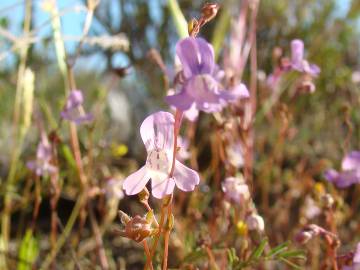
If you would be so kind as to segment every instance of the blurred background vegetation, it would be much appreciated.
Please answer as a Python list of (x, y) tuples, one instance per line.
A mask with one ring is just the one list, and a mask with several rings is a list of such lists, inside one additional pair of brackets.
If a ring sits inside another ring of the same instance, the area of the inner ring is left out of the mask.
[[(271, 91), (266, 85), (266, 76), (272, 72), (274, 65), (273, 49), (279, 47), (288, 56), (290, 40), (297, 38), (304, 40), (307, 59), (321, 67), (321, 74), (315, 81), (316, 93), (294, 97), (285, 93), (274, 107), (273, 114), (256, 120), (255, 193), (259, 212), (264, 214), (267, 231), (271, 241), (276, 244), (289, 239), (302, 221), (300, 211), (306, 194), (311, 193), (316, 182), (320, 182), (335, 194), (340, 193), (325, 182), (322, 173), (326, 167), (338, 167), (345, 152), (360, 148), (360, 1), (354, 0), (260, 0), (257, 28), (258, 66), (259, 71), (258, 104), (259, 111)], [(107, 177), (114, 176), (122, 178), (144, 161), (145, 157), (138, 130), (140, 123), (149, 112), (168, 108), (163, 99), (167, 91), (164, 87), (163, 71), (149, 58), (149, 51), (153, 48), (159, 52), (170, 71), (174, 61), (174, 46), (179, 38), (166, 0), (102, 0), (96, 10), (92, 24), (74, 65), (77, 85), (85, 94), (85, 108), (95, 114), (95, 122), (92, 127), (80, 131), (81, 147), (87, 148), (89, 135), (95, 146), (94, 182), (100, 182)], [(60, 111), (64, 103), (65, 84), (57, 63), (50, 20), (42, 1), (33, 1), (31, 30), (37, 33), (35, 42), (31, 45), (26, 65), (35, 72), (35, 82), (34, 123), (40, 113), (47, 131), (56, 129)], [(21, 39), (24, 11), (24, 1), (5, 0), (0, 3), (0, 173), (2, 184), (8, 173), (12, 149), (11, 136), (13, 108), (17, 77), (17, 70), (20, 60), (18, 51), (13, 45)], [(77, 48), (85, 18), (84, 6), (87, 2), (58, 0), (66, 49), (70, 59), (78, 53)], [(341, 192), (345, 201), (357, 211), (339, 211), (339, 234), (347, 249), (360, 238), (359, 187)], [(72, 181), (72, 170), (63, 170), (63, 192), (58, 211), (64, 220), (69, 214), (77, 188), (76, 181)], [(200, 166), (206, 167), (210, 144), (207, 131), (214, 126), (210, 117), (201, 114), (195, 142), (205, 142), (199, 152)], [(25, 141), (19, 163), (20, 168), (25, 168), (26, 161), (33, 158), (39, 137), (38, 126), (33, 125)], [(240, 11), (241, 0), (217, 1), (221, 4), (220, 17), (227, 12), (226, 34), (230, 31), (230, 20), (237, 17)], [(187, 20), (199, 16), (199, 10), (205, 1), (191, 0), (181, 0), (179, 4)], [(219, 20), (215, 19), (201, 31), (201, 35), (209, 41), (213, 40)], [(39, 220), (44, 220), (43, 231), (47, 230), (48, 197), (45, 192)], [(111, 243), (117, 247), (121, 246), (120, 258), (125, 258), (127, 251), (136, 248), (130, 243)], [(201, 208), (207, 215), (212, 201), (204, 194)], [(13, 219), (18, 220), (29, 214), (31, 209), (22, 208), (16, 212)], [(129, 198), (120, 201), (120, 208), (130, 210)], [(24, 224), (12, 228), (14, 235), (22, 233)], [(20, 197), (24, 185), (20, 180), (15, 191)], [(245, 71), (243, 82), (249, 86), (249, 70)], [(26, 169), (18, 171), (18, 179), (25, 178)], [(220, 48), (226, 47), (228, 34)], [(60, 156), (66, 160), (66, 148)], [(340, 209), (348, 207), (340, 201)], [(113, 239), (105, 238), (108, 246)], [(211, 183), (211, 174), (205, 183)], [(188, 245), (195, 245), (190, 239)]]

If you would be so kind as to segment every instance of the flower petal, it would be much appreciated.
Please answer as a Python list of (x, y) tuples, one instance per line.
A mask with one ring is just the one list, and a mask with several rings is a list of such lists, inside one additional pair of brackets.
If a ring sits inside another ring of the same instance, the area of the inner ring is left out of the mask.
[(339, 176), (339, 172), (335, 171), (337, 170), (331, 169), (329, 169), (325, 171), (324, 176), (328, 182), (335, 183), (337, 180)]
[(356, 264), (360, 264), (360, 243), (358, 243), (357, 246), (353, 259), (353, 262)]
[(186, 111), (190, 109), (193, 103), (193, 99), (188, 95), (187, 95), (186, 91), (182, 91), (179, 93), (174, 95), (168, 96), (165, 97), (165, 100), (168, 104), (173, 106), (182, 111)]
[(176, 160), (174, 172), (174, 179), (177, 187), (182, 190), (185, 191), (190, 191), (194, 190), (195, 186), (199, 184), (200, 180), (198, 173), (196, 171), (189, 168), (180, 162)]
[(250, 96), (249, 92), (245, 84), (240, 83), (234, 87), (234, 88), (229, 92), (238, 98), (241, 99), (245, 98), (249, 98)]
[(360, 151), (353, 151), (351, 152), (345, 156), (342, 162), (342, 170), (359, 170), (360, 172)]
[(187, 82), (184, 86), (183, 91), (187, 93), (187, 95), (191, 97), (197, 103), (205, 102), (210, 103), (219, 103), (219, 96), (217, 95), (219, 86), (218, 82), (211, 76), (209, 75), (197, 75), (199, 76), (195, 76)]
[(175, 186), (175, 182), (174, 179), (170, 178), (160, 179), (152, 178), (152, 182), (151, 180), (152, 186), (152, 195), (156, 198), (161, 199), (167, 195), (170, 195), (173, 191)]
[(304, 53), (304, 45), (303, 41), (299, 39), (296, 39), (291, 41), (291, 63), (295, 66), (302, 66), (302, 62)]
[(351, 186), (352, 184), (359, 183), (360, 179), (356, 174), (356, 172), (352, 171), (348, 171), (340, 172), (340, 173), (333, 169), (329, 169), (324, 173), (324, 177), (330, 182), (334, 184), (339, 188), (345, 188)]
[(69, 95), (67, 99), (66, 108), (67, 109), (71, 109), (76, 107), (82, 105), (83, 101), (84, 101), (82, 92), (80, 91), (82, 90), (72, 90)]
[(359, 178), (354, 171), (351, 171), (347, 172), (345, 171), (340, 173), (338, 178), (335, 184), (338, 188), (346, 188), (354, 184), (358, 183), (360, 179)]
[(198, 46), (198, 50), (200, 54), (200, 66), (201, 64), (200, 72), (203, 73), (212, 73), (214, 69), (215, 64), (214, 59), (214, 50), (212, 46), (205, 40), (201, 38), (196, 38), (196, 41)]
[(197, 104), (193, 103), (189, 110), (184, 111), (184, 117), (188, 119), (190, 122), (194, 122), (198, 119), (199, 113), (200, 112), (196, 109), (196, 105)]
[(317, 76), (320, 73), (321, 69), (315, 64), (309, 64), (309, 68), (308, 70), (304, 70), (308, 73), (313, 76)]
[(199, 73), (200, 60), (197, 56), (198, 52), (198, 47), (195, 38), (189, 37), (179, 41), (176, 45), (176, 54), (177, 54), (182, 65), (183, 70), (185, 77), (189, 78), (191, 76)]
[(129, 195), (134, 195), (142, 191), (146, 185), (150, 178), (147, 174), (145, 165), (142, 168), (130, 175), (124, 180), (123, 185), (123, 190), (124, 188), (126, 194)]
[(174, 136), (173, 132), (174, 124), (175, 120), (172, 114), (167, 112), (160, 111), (150, 115), (145, 119), (141, 125), (140, 130), (141, 136), (144, 144), (148, 152), (154, 149), (161, 149), (168, 150), (172, 149), (173, 145)]

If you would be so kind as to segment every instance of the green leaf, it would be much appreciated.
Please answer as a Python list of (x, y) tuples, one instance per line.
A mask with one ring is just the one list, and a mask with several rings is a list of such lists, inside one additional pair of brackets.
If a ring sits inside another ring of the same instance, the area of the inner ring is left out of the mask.
[(302, 267), (284, 258), (280, 257), (279, 259), (294, 269), (300, 270), (303, 269)]
[(233, 248), (231, 248), (227, 250), (228, 259), (230, 264), (232, 265), (237, 262), (239, 261), (239, 259), (237, 255), (236, 254), (236, 250)]
[(76, 168), (76, 162), (70, 149), (68, 145), (63, 144), (61, 148), (62, 152), (62, 153), (64, 156), (66, 160), (71, 166), (71, 167)]
[(265, 239), (263, 239), (259, 245), (251, 254), (248, 260), (249, 262), (255, 259), (256, 259), (256, 260), (260, 258), (263, 253), (267, 243), (268, 243), (268, 241), (265, 237)]
[(273, 248), (267, 255), (267, 257), (274, 257), (280, 253), (281, 253), (288, 249), (289, 242), (285, 242)]
[(35, 261), (38, 255), (39, 251), (39, 246), (37, 240), (33, 237), (32, 230), (28, 229), (26, 232), (24, 237), (21, 243), (19, 251), (19, 262), (17, 268), (17, 270), (30, 270), (32, 269), (32, 265)]
[(278, 257), (287, 258), (295, 258), (304, 260), (308, 259), (306, 258), (306, 254), (305, 251), (301, 250), (295, 250), (291, 251), (286, 251), (278, 255)]
[(186, 20), (181, 10), (177, 1), (178, 0), (168, 0), (168, 6), (173, 17), (177, 32), (180, 37), (180, 38), (184, 38), (188, 36), (188, 25)]

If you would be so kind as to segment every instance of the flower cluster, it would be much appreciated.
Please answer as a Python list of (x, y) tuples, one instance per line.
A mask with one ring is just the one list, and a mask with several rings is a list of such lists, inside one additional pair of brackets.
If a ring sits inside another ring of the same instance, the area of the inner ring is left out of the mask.
[[(196, 121), (199, 111), (203, 111), (207, 113), (219, 112), (227, 105), (240, 99), (249, 97), (249, 93), (245, 85), (240, 83), (226, 90), (221, 83), (225, 73), (215, 64), (214, 50), (212, 46), (202, 38), (189, 37), (179, 41), (176, 46), (176, 53), (181, 63), (182, 68), (177, 76), (178, 80), (174, 88), (165, 99), (169, 105), (185, 115), (192, 121)], [(192, 191), (199, 182), (199, 174), (178, 161), (174, 155), (178, 154), (180, 160), (185, 160), (189, 158), (189, 154), (186, 150), (186, 146), (189, 142), (183, 140), (174, 133), (176, 122), (172, 114), (160, 111), (148, 116), (143, 122), (140, 129), (142, 139), (147, 151), (147, 157), (146, 164), (136, 172), (127, 177), (123, 183), (123, 187), (127, 195), (132, 195), (140, 193), (151, 178), (152, 192), (153, 196), (157, 198), (162, 198), (173, 193), (175, 186), (184, 191)], [(174, 142), (179, 140), (180, 152), (174, 151)]]

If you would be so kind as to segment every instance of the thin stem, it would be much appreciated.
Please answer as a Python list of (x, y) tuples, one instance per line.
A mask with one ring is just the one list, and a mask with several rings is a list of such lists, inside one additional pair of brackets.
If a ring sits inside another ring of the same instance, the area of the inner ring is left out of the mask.
[(253, 165), (254, 137), (254, 122), (256, 110), (257, 86), (257, 62), (256, 39), (256, 21), (258, 5), (257, 1), (252, 7), (250, 29), (250, 35), (249, 37), (251, 45), (250, 60), (251, 79), (250, 82), (250, 103), (246, 104), (245, 112), (247, 115), (248, 122), (246, 142), (244, 171), (245, 177), (248, 183), (253, 189), (252, 178)]
[(176, 110), (175, 116), (174, 131), (174, 139), (173, 154), (171, 170), (170, 169), (169, 177), (171, 178), (173, 175), (175, 167), (176, 156), (177, 148), (177, 139), (180, 129), (183, 112), (179, 110)]
[[(4, 206), (3, 210), (1, 226), (1, 235), (3, 246), (4, 251), (7, 252), (10, 235), (11, 220), (10, 220), (12, 196), (13, 188), (13, 184), (15, 180), (16, 172), (18, 163), (18, 159), (20, 155), (23, 142), (25, 134), (21, 134), (18, 138), (18, 122), (19, 122), (21, 102), (20, 102), (24, 84), (23, 80), (26, 67), (26, 62), (28, 51), (28, 46), (24, 45), (20, 52), (20, 63), (18, 71), (17, 84), (15, 96), (13, 127), (14, 148), (12, 152), (12, 157), (10, 167), (10, 169), (5, 186)], [(24, 26), (23, 29), (25, 36), (29, 33), (31, 26), (31, 22), (32, 14), (31, 5), (32, 1), (28, 0), (25, 4)], [(4, 256), (0, 256), (0, 266), (5, 266), (6, 264)]]
[[(175, 116), (174, 131), (174, 142), (173, 153), (172, 166), (169, 175), (170, 179), (173, 175), (175, 167), (177, 148), (177, 139), (180, 129), (183, 112), (179, 110), (176, 110)], [(163, 270), (167, 270), (168, 250), (169, 240), (171, 228), (167, 228), (164, 235), (164, 249), (163, 266)], [(168, 210), (167, 219), (168, 223), (170, 219), (172, 214), (172, 194), (169, 196), (171, 196), (167, 206)]]
[(150, 251), (150, 255), (147, 259), (146, 264), (146, 268), (148, 265), (149, 267), (152, 262), (153, 257), (157, 248), (157, 247), (162, 230), (163, 225), (165, 220), (165, 215), (166, 205), (163, 204), (161, 210), (161, 215), (158, 229), (158, 233), (155, 236), (155, 238), (152, 246)]
[[(142, 241), (144, 248), (147, 259), (149, 259), (151, 256), (150, 252), (146, 239)], [(149, 266), (150, 268), (150, 270), (153, 270), (153, 266), (151, 261)], [(144, 270), (148, 269), (147, 268), (147, 263), (144, 268)]]
[(92, 208), (90, 203), (88, 203), (88, 209), (91, 225), (95, 238), (96, 243), (97, 247), (97, 251), (98, 253), (101, 266), (102, 269), (105, 270), (109, 269), (109, 264), (106, 255), (100, 230), (98, 224), (97, 224), (93, 209)]
[(213, 253), (208, 245), (206, 245), (205, 248), (207, 255), (208, 255), (211, 267), (211, 269), (216, 270), (218, 270), (219, 269), (216, 263), (216, 261)]
[(168, 231), (165, 231), (164, 238), (164, 253), (163, 264), (163, 268), (161, 269), (166, 270), (167, 270), (168, 254), (168, 249), (170, 234), (170, 230), (166, 230)]
[(52, 262), (55, 258), (57, 254), (62, 247), (65, 243), (67, 239), (70, 234), (73, 227), (82, 207), (83, 207), (84, 203), (86, 199), (86, 194), (82, 193), (78, 198), (66, 225), (64, 229), (57, 242), (56, 246), (47, 256), (41, 265), (39, 269), (42, 270), (49, 269), (49, 267)]
[(170, 224), (169, 224), (172, 213), (172, 196), (171, 198), (168, 206), (167, 219), (168, 225), (165, 231), (164, 236), (164, 251), (163, 264), (163, 268), (161, 269), (165, 270), (167, 269), (168, 257), (169, 240), (170, 236), (171, 230)]
[(35, 194), (34, 207), (32, 221), (32, 230), (34, 231), (37, 218), (39, 213), (39, 209), (41, 202), (41, 185), (40, 178), (37, 174), (35, 177)]

